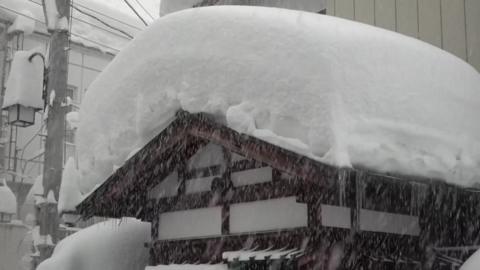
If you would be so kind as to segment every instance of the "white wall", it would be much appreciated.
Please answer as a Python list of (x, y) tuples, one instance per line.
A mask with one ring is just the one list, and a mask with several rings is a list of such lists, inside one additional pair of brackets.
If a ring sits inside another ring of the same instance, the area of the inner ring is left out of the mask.
[(480, 71), (480, 1), (476, 0), (327, 0), (327, 14), (336, 16), (374, 25), (420, 39), (446, 50), (471, 64)]

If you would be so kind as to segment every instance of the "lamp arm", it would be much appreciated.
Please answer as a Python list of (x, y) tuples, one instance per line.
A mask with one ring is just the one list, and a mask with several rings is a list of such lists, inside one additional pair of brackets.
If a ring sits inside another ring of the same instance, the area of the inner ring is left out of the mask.
[(36, 52), (31, 55), (30, 56), (28, 59), (29, 62), (32, 62), (33, 58), (37, 56), (41, 57), (42, 60), (44, 64), (44, 76), (43, 85), (42, 98), (44, 101), (44, 110), (46, 109), (47, 103), (47, 92), (48, 74), (48, 69), (45, 64), (45, 57), (42, 53), (38, 52)]
[(30, 56), (28, 59), (29, 62), (32, 62), (33, 58), (36, 56), (42, 57), (41, 58), (45, 66), (45, 58), (43, 54), (39, 52), (36, 52), (31, 55)]

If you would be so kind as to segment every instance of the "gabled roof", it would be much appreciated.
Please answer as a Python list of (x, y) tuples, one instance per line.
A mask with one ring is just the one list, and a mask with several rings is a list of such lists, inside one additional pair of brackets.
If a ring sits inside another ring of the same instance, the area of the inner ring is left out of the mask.
[(129, 216), (135, 216), (138, 209), (122, 209), (121, 205), (134, 206), (146, 199), (141, 194), (161, 181), (173, 171), (177, 165), (194, 155), (201, 146), (209, 142), (215, 143), (235, 153), (264, 163), (274, 168), (298, 177), (308, 181), (313, 181), (320, 185), (327, 184), (329, 179), (337, 177), (339, 169), (335, 167), (322, 163), (245, 134), (241, 134), (216, 120), (211, 116), (203, 113), (192, 114), (181, 110), (171, 124), (132, 157), (120, 168), (111, 175), (107, 180), (80, 203), (77, 207), (77, 211), (85, 218), (97, 215), (114, 217)]

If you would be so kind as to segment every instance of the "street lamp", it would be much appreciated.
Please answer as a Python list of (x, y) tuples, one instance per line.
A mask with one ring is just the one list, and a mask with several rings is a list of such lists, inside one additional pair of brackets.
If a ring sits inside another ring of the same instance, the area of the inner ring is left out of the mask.
[(43, 55), (37, 52), (27, 51), (17, 51), (14, 56), (11, 69), (6, 86), (5, 98), (2, 110), (8, 111), (8, 123), (13, 126), (26, 127), (33, 125), (35, 122), (35, 116), (36, 112), (42, 110), (44, 106), (43, 96), (44, 90), (44, 59)]

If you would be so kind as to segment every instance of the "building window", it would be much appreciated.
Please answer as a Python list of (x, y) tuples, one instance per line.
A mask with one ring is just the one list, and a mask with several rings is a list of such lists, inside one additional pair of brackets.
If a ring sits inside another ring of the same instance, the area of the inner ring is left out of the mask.
[(7, 223), (11, 222), (12, 218), (12, 214), (4, 213), (0, 213), (0, 223)]
[(79, 104), (79, 97), (78, 88), (74, 86), (70, 85), (67, 86), (66, 97), (69, 97), (74, 104)]

